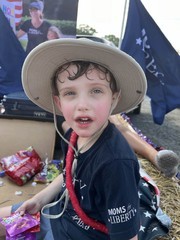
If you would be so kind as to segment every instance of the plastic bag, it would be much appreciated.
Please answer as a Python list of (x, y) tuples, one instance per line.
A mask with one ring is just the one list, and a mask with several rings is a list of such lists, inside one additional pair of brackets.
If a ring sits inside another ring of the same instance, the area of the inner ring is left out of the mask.
[(41, 171), (43, 167), (43, 163), (41, 159), (35, 150), (31, 147), (30, 146), (27, 150), (19, 151), (15, 154), (11, 156), (5, 157), (1, 159), (1, 163), (3, 170), (5, 170), (6, 175), (13, 181), (20, 186), (23, 185), (35, 175)]
[(32, 215), (31, 215), (27, 213), (22, 216), (18, 213), (15, 213), (8, 217), (0, 218), (0, 220), (1, 224), (5, 226), (6, 230), (6, 240), (15, 240), (22, 239), (31, 240), (35, 240), (36, 238), (36, 232), (40, 231), (40, 215), (39, 213)]
[(34, 180), (35, 182), (42, 183), (49, 183), (53, 181), (62, 171), (62, 161), (60, 160), (53, 160), (49, 163), (46, 163), (42, 170), (42, 171), (35, 175)]

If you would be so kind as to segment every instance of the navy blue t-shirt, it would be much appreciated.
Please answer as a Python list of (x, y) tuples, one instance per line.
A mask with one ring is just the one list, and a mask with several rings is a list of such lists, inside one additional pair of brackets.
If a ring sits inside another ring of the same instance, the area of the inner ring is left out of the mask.
[[(114, 240), (127, 240), (135, 236), (138, 232), (140, 224), (138, 189), (138, 185), (140, 178), (138, 161), (134, 153), (122, 135), (113, 124), (110, 123), (93, 146), (88, 150), (78, 156), (78, 157), (75, 181), (75, 190), (80, 203), (81, 207), (88, 216), (99, 221), (107, 226), (109, 234), (107, 235), (84, 224), (82, 220), (77, 215), (72, 206), (70, 200), (66, 210), (61, 218), (55, 219), (51, 219), (52, 228), (55, 239), (59, 239), (63, 240), (67, 239), (80, 240), (105, 240), (109, 239)], [(64, 203), (62, 202), (50, 210), (50, 214), (57, 214), (62, 210)], [(64, 152), (67, 152), (67, 144), (63, 143)]]
[(43, 21), (41, 25), (37, 28), (36, 28), (32, 25), (31, 20), (27, 20), (22, 24), (21, 29), (22, 30), (27, 33), (28, 37), (28, 41), (26, 49), (26, 53), (28, 54), (31, 50), (41, 43), (48, 40), (47, 37), (48, 30), (51, 25), (49, 22), (45, 21)]

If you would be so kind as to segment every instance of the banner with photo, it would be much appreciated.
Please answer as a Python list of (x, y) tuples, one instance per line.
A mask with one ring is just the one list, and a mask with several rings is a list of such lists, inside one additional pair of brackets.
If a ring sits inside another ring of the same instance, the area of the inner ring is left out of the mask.
[(18, 0), (14, 1), (15, 0), (0, 0), (0, 6), (4, 14), (8, 20), (14, 32), (16, 32), (16, 26), (20, 23), (22, 15), (22, 0)]
[[(14, 0), (0, 0), (0, 76), (0, 97), (6, 94), (12, 93), (14, 91), (22, 91), (21, 77), (20, 74), (23, 62), (28, 53), (36, 46), (45, 41), (57, 38), (72, 38), (76, 37), (76, 28), (78, 5), (78, 0)], [(12, 74), (17, 72), (19, 74)]]

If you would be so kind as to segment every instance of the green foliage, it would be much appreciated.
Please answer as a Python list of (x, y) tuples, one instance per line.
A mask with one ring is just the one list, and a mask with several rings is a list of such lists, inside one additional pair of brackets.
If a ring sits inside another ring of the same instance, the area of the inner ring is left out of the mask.
[[(76, 33), (79, 35), (93, 35), (97, 33), (97, 31), (93, 28), (87, 25), (83, 24), (82, 24), (76, 29)], [(119, 37), (118, 39), (115, 35), (109, 34), (111, 35), (105, 35), (104, 38), (111, 42), (113, 42), (115, 45), (116, 46), (118, 47), (119, 41)]]
[(95, 29), (87, 25), (83, 24), (79, 25), (80, 26), (76, 29), (76, 33), (79, 35), (92, 35), (96, 33), (97, 33)]
[(68, 35), (76, 35), (76, 23), (75, 21), (63, 20), (46, 20), (48, 21), (53, 25), (59, 28), (63, 34)]
[(119, 38), (118, 38), (114, 35), (105, 35), (105, 37), (104, 38), (111, 42), (113, 42), (115, 45), (116, 46), (118, 47), (119, 42)]
[(20, 42), (24, 50), (26, 50), (27, 43), (27, 39), (19, 39)]

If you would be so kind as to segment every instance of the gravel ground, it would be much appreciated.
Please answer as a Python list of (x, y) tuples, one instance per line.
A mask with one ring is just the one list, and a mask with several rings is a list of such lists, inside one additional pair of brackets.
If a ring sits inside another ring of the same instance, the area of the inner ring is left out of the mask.
[(155, 124), (153, 121), (151, 110), (150, 101), (150, 99), (146, 97), (142, 104), (141, 109), (141, 113), (137, 115), (133, 114), (129, 114), (131, 120), (134, 125), (141, 130), (143, 134), (150, 138), (154, 143), (167, 149), (173, 150), (175, 152), (180, 156), (180, 109), (176, 109), (167, 114), (166, 113), (165, 119), (162, 125)]

